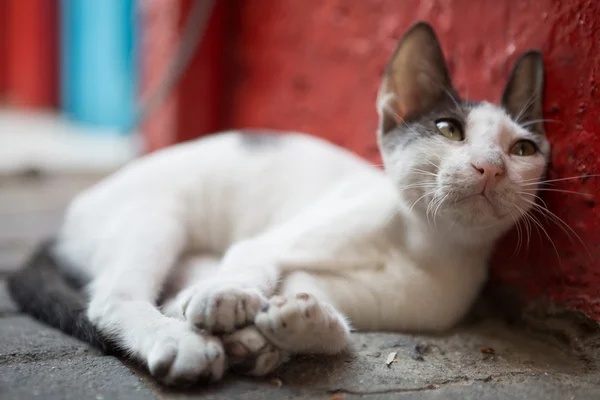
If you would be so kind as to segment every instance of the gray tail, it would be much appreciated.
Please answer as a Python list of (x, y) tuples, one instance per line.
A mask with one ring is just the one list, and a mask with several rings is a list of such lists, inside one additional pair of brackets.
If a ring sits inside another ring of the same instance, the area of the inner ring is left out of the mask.
[(40, 246), (23, 268), (8, 279), (8, 288), (9, 292), (21, 310), (31, 315), (44, 323), (62, 331), (92, 345), (103, 352), (116, 355), (120, 354), (119, 349), (97, 331), (87, 317), (86, 312), (87, 303), (86, 298), (79, 285), (65, 273), (59, 262), (52, 254), (52, 241), (47, 241)]

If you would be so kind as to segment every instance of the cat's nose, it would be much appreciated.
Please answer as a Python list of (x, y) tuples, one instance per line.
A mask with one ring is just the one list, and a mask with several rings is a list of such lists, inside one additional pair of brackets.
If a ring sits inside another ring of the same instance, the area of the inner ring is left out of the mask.
[(493, 163), (471, 163), (472, 167), (482, 175), (484, 179), (488, 179), (495, 178), (499, 177), (505, 174), (505, 170), (504, 165)]

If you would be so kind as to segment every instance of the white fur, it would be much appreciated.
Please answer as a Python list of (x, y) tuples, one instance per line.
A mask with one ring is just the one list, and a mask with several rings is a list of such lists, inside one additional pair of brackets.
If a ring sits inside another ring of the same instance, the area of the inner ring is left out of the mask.
[[(90, 280), (88, 317), (103, 332), (115, 338), (130, 353), (148, 364), (149, 370), (169, 382), (221, 377), (227, 366), (225, 350), (216, 334), (234, 332), (222, 339), (237, 355), (253, 353), (261, 361), (251, 374), (264, 374), (279, 364), (287, 353), (337, 353), (349, 343), (350, 324), (360, 330), (440, 331), (451, 327), (465, 314), (486, 278), (486, 262), (495, 240), (531, 207), (516, 191), (536, 192), (534, 185), (519, 189), (519, 181), (541, 176), (546, 161), (542, 155), (517, 159), (507, 151), (516, 138), (530, 136), (497, 107), (485, 104), (469, 113), (466, 142), (451, 142), (440, 135), (433, 145), (387, 155), (385, 161), (389, 176), (345, 150), (310, 136), (291, 134), (273, 143), (253, 148), (243, 144), (238, 132), (225, 133), (170, 148), (138, 160), (76, 198), (70, 206), (55, 249), (57, 255)], [(479, 174), (470, 163), (505, 171), (496, 180)], [(256, 329), (282, 353), (257, 345)], [(477, 193), (485, 180), (487, 201), (480, 195), (461, 201), (462, 197)], [(162, 291), (167, 297), (161, 312), (155, 305)], [(406, 187), (415, 182), (431, 182), (429, 187)], [(447, 194), (453, 201), (434, 203)], [(238, 330), (254, 322), (255, 329)]]

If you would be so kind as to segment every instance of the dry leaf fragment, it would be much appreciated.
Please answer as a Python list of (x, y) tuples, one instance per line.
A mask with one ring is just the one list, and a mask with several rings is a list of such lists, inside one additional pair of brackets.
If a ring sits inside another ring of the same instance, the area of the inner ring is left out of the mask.
[(274, 378), (270, 380), (270, 382), (279, 388), (281, 388), (283, 384), (282, 380), (278, 378)]
[(397, 352), (393, 352), (389, 353), (386, 359), (385, 363), (389, 368), (394, 361), (397, 355)]

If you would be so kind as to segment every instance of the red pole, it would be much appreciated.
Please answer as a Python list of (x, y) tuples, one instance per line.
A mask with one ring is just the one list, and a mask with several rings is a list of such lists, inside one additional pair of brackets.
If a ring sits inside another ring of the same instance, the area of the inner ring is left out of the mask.
[(20, 107), (55, 107), (57, 103), (58, 58), (57, 49), (57, 0), (8, 0), (5, 12), (7, 36), (6, 69), (6, 82), (9, 104)]

